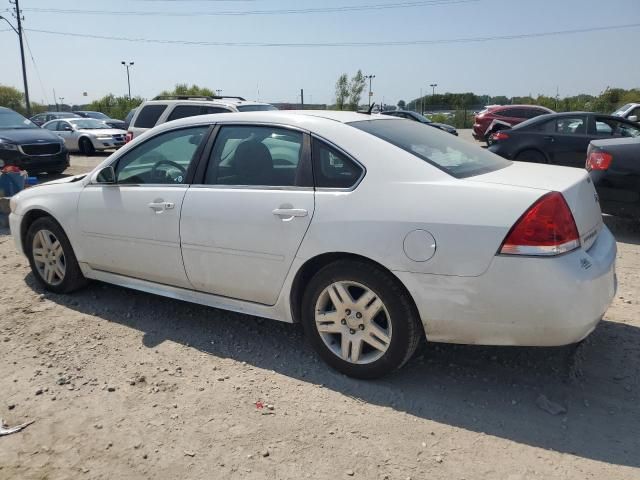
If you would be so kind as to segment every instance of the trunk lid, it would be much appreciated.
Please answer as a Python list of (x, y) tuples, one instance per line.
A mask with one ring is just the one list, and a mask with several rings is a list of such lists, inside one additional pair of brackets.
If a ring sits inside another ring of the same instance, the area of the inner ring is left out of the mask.
[(468, 181), (516, 186), (540, 190), (541, 197), (545, 192), (556, 191), (562, 193), (573, 214), (581, 241), (582, 246), (586, 250), (592, 246), (603, 224), (601, 211), (598, 197), (592, 182), (586, 170), (576, 168), (553, 166), (532, 163), (514, 162), (510, 166), (496, 171), (465, 179)]

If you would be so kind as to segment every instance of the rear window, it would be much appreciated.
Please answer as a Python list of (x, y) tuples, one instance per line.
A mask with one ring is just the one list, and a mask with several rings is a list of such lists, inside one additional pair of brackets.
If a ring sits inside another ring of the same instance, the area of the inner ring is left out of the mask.
[(150, 128), (154, 127), (160, 117), (167, 107), (167, 104), (153, 104), (142, 107), (135, 121), (134, 127), (139, 128)]
[(405, 122), (389, 120), (365, 120), (348, 124), (398, 147), (435, 166), (456, 178), (463, 178), (486, 173), (503, 168), (511, 164), (511, 162), (483, 149), (419, 122)]
[(277, 108), (272, 105), (266, 104), (262, 104), (264, 105), (238, 105), (237, 108), (239, 112), (264, 111), (267, 111), (278, 110)]

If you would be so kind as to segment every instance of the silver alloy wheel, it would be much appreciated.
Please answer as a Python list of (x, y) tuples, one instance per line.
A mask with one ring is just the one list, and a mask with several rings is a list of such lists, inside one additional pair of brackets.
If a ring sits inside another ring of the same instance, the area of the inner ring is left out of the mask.
[(49, 285), (56, 286), (62, 283), (64, 279), (66, 270), (66, 262), (62, 245), (55, 235), (51, 232), (47, 230), (39, 230), (33, 238), (32, 249), (33, 260), (38, 271), (42, 279), (46, 281)]
[(365, 364), (374, 362), (383, 356), (389, 348), (392, 334), (392, 325), (390, 316), (384, 304), (377, 294), (364, 285), (351, 281), (339, 281), (333, 283), (324, 289), (317, 299), (315, 310), (315, 324), (321, 338), (330, 351), (343, 360), (355, 364)]

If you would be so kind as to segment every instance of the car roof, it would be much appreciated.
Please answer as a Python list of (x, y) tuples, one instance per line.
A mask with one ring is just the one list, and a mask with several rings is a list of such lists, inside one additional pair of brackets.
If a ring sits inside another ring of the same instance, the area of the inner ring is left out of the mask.
[(504, 108), (506, 109), (511, 108), (521, 108), (542, 109), (551, 112), (553, 111), (548, 108), (543, 106), (538, 105), (516, 104), (511, 104), (507, 105), (496, 105), (488, 106), (487, 108), (491, 111), (492, 111)]
[(373, 115), (350, 111), (312, 110), (280, 110), (272, 111), (234, 112), (187, 117), (162, 124), (153, 129), (157, 131), (202, 124), (231, 122), (238, 123), (258, 123), (286, 125), (308, 129), (315, 125), (337, 122), (344, 124), (352, 122), (372, 120), (387, 121), (402, 121), (402, 119), (393, 116)]

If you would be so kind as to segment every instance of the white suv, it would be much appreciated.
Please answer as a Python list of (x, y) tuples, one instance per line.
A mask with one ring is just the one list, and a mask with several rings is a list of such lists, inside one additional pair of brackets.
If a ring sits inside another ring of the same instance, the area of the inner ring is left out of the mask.
[(236, 112), (263, 111), (278, 110), (272, 104), (248, 101), (241, 97), (225, 96), (216, 96), (212, 97), (204, 96), (157, 96), (153, 100), (144, 102), (135, 112), (128, 129), (126, 140), (128, 142), (149, 129), (167, 122), (187, 117), (209, 114)]

